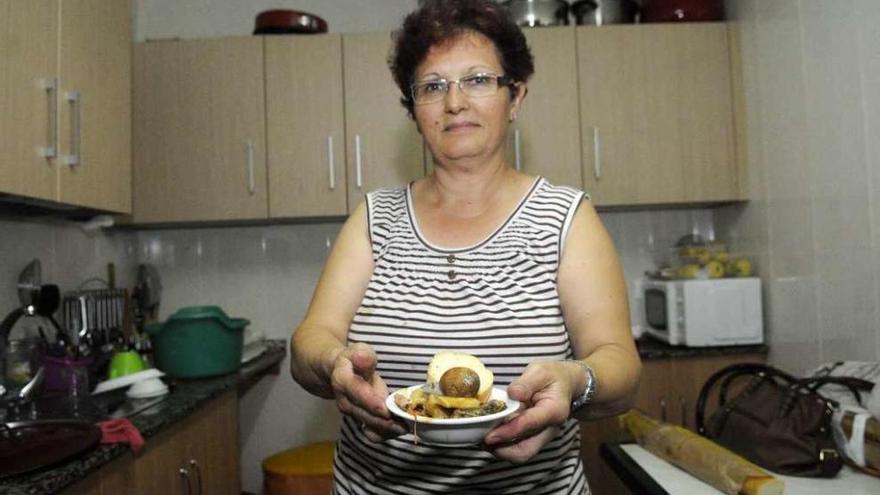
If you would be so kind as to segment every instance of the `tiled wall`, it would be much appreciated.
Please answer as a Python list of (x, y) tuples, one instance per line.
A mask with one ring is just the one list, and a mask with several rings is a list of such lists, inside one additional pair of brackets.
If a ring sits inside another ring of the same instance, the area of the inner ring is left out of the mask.
[[(42, 283), (58, 284), (62, 292), (76, 289), (86, 282), (86, 288), (99, 288), (105, 286), (99, 281), (90, 279), (107, 280), (107, 263), (115, 264), (116, 282), (118, 287), (130, 287), (134, 284), (136, 261), (136, 240), (132, 235), (116, 231), (85, 231), (79, 223), (54, 220), (11, 220), (5, 219), (0, 222), (0, 318), (20, 305), (16, 287), (20, 273), (31, 260), (39, 259), (42, 269)], [(35, 319), (21, 319), (12, 331), (11, 338), (19, 338), (32, 335), (40, 321)]]
[(748, 159), (751, 166), (751, 203), (743, 208), (732, 208), (719, 212), (717, 227), (741, 247), (757, 254), (762, 262), (772, 363), (796, 371), (822, 362), (841, 359), (880, 360), (878, 277), (880, 273), (880, 27), (880, 3), (875, 0), (732, 0), (727, 3), (729, 17), (736, 19), (741, 34), (744, 68)]

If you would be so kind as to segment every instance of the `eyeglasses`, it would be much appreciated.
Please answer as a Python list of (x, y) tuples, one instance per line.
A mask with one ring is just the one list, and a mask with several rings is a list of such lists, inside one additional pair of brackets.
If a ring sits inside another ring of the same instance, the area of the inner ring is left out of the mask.
[(513, 79), (508, 76), (485, 73), (477, 73), (454, 80), (439, 79), (415, 83), (411, 87), (411, 97), (416, 105), (430, 104), (442, 100), (449, 90), (452, 84), (456, 84), (461, 92), (468, 97), (484, 97), (492, 95), (502, 86), (513, 86)]

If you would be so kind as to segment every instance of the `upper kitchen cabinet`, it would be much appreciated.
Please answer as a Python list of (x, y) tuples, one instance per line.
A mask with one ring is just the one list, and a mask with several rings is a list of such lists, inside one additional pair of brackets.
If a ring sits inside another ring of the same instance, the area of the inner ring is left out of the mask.
[(61, 163), (59, 169), (59, 199), (62, 203), (126, 213), (131, 211), (131, 24), (129, 3), (115, 0), (61, 0), (60, 75), (60, 123)]
[(134, 52), (134, 183), (134, 223), (260, 219), (268, 218), (264, 84), (263, 69), (263, 39), (259, 37), (237, 37), (207, 40), (146, 42), (136, 44)]
[(740, 199), (735, 148), (728, 28), (724, 23), (695, 23), (691, 24), (655, 24), (576, 28), (580, 94), (581, 136), (584, 185), (599, 206), (713, 202)]
[(0, 5), (0, 99), (3, 110), (0, 120), (0, 192), (113, 212), (129, 212), (131, 208), (131, 138), (130, 134), (131, 110), (131, 25), (129, 4), (113, 0), (8, 0)]
[(530, 174), (543, 176), (555, 184), (582, 188), (579, 115), (577, 106), (578, 88), (574, 29), (569, 27), (545, 27), (524, 30), (535, 61), (535, 73), (528, 84), (528, 92), (521, 110), (513, 124), (510, 134), (511, 143), (510, 162), (518, 169)]
[(365, 193), (381, 187), (401, 186), (425, 175), (424, 146), (421, 136), (400, 102), (400, 93), (388, 69), (387, 60), (391, 46), (390, 33), (380, 33), (343, 35), (343, 45), (347, 168), (348, 172), (349, 210), (353, 210), (364, 198)]
[(340, 35), (314, 35), (310, 36), (267, 36), (265, 40), (267, 114), (269, 217), (294, 217), (341, 216), (347, 214), (347, 196), (345, 170), (345, 120), (343, 99), (342, 40)]

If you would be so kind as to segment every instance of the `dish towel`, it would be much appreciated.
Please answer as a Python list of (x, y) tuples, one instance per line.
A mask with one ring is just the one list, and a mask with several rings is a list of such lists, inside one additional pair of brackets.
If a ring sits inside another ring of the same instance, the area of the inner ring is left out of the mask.
[(133, 453), (137, 453), (143, 448), (145, 441), (137, 428), (127, 419), (121, 418), (96, 423), (102, 432), (101, 444), (124, 443), (128, 443)]

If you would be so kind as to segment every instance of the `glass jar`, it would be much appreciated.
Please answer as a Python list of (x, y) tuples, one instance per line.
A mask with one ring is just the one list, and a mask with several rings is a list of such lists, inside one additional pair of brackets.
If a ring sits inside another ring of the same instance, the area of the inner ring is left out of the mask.
[(4, 380), (4, 384), (7, 389), (14, 389), (23, 386), (32, 379), (36, 369), (35, 363), (37, 358), (38, 346), (36, 339), (20, 339), (16, 340), (10, 340), (5, 353)]

